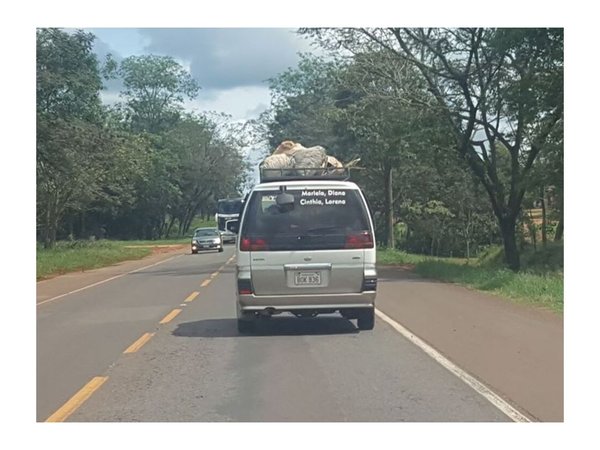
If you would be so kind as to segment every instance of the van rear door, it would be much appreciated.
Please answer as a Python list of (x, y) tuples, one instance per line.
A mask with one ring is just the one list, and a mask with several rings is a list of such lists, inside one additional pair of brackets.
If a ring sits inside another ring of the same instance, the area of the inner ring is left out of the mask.
[(372, 229), (362, 197), (357, 189), (343, 188), (314, 188), (308, 189), (286, 189), (286, 194), (293, 194), (293, 203), (277, 204), (277, 197), (282, 191), (255, 191), (249, 201), (247, 212), (240, 235), (240, 251), (249, 251), (254, 295), (288, 295), (360, 292), (363, 280), (365, 249), (374, 247)]

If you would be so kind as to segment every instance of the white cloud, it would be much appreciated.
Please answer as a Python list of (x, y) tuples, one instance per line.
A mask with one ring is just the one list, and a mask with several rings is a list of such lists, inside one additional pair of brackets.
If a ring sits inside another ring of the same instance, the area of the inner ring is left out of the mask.
[(95, 45), (95, 49), (98, 53), (99, 41), (101, 41), (100, 45), (102, 50), (108, 50), (114, 54), (119, 58), (125, 58), (132, 55), (138, 55), (146, 53), (147, 46), (150, 40), (146, 37), (135, 28), (92, 28), (85, 30), (94, 34), (97, 38)]
[(196, 99), (185, 103), (185, 108), (194, 112), (211, 111), (224, 112), (232, 116), (232, 120), (244, 120), (257, 118), (259, 114), (267, 108), (271, 101), (269, 88), (265, 86), (250, 86), (246, 87), (236, 87), (231, 89), (223, 90), (210, 91), (209, 95), (202, 95)]
[(204, 28), (182, 29), (159, 28), (157, 29), (141, 29), (140, 33), (147, 39), (146, 51), (154, 53), (169, 55), (180, 60), (189, 61), (191, 72), (204, 89), (225, 89), (243, 86), (254, 86), (263, 84), (266, 80), (297, 64), (299, 51), (309, 51), (309, 43), (296, 34), (296, 29), (278, 28)]
[[(154, 54), (171, 56), (181, 64), (198, 82), (201, 87), (198, 98), (185, 102), (185, 108), (191, 111), (214, 111), (231, 115), (234, 121), (255, 118), (271, 104), (267, 80), (296, 65), (299, 59), (298, 53), (310, 51), (309, 42), (296, 34), (293, 28), (147, 28), (143, 29), (129, 28), (93, 28), (85, 30), (97, 36), (94, 47), (100, 61), (104, 60), (106, 54), (110, 52), (117, 61), (132, 55)], [(123, 87), (121, 81), (113, 79), (105, 82), (106, 88), (102, 93), (103, 102), (112, 103), (119, 100), (118, 93)]]

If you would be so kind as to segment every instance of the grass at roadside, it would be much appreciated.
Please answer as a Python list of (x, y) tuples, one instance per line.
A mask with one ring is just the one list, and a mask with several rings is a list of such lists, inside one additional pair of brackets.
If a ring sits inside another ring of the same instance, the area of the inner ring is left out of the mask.
[[(465, 259), (451, 258), (437, 258), (420, 255), (415, 255), (393, 250), (379, 249), (377, 254), (378, 264), (409, 265), (414, 266), (414, 271), (420, 275), (426, 277), (459, 284), (478, 290), (491, 292), (518, 302), (531, 304), (562, 313), (563, 309), (563, 280), (562, 271), (556, 270), (540, 270), (540, 266), (534, 265), (527, 267), (520, 273), (515, 273), (507, 269), (491, 264), (489, 258), (482, 261), (472, 260), (467, 265)], [(524, 260), (529, 261), (525, 256)]]
[(106, 266), (127, 260), (139, 259), (151, 254), (154, 246), (182, 244), (187, 243), (187, 239), (170, 239), (162, 241), (112, 241), (108, 240), (88, 241), (58, 242), (54, 248), (50, 249), (37, 248), (36, 257), (36, 279), (40, 280), (69, 272), (93, 269)]
[(465, 262), (467, 259), (453, 258), (436, 258), (424, 255), (414, 254), (408, 253), (403, 251), (378, 248), (377, 251), (377, 263), (384, 265), (404, 265), (415, 266), (420, 263), (433, 260), (438, 261), (445, 261), (451, 264), (457, 264)]

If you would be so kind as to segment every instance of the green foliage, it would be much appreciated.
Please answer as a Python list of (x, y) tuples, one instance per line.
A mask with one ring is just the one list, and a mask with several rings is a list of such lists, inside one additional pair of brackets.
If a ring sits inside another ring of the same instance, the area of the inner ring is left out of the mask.
[(39, 29), (36, 34), (37, 52), (37, 93), (36, 102), (37, 134), (36, 138), (37, 156), (37, 202), (38, 222), (45, 246), (53, 246), (59, 226), (68, 208), (86, 203), (97, 188), (100, 175), (105, 170), (105, 159), (102, 150), (105, 137), (102, 130), (99, 94), (101, 84), (96, 57), (91, 50), (93, 36), (79, 31), (71, 34), (55, 29)]
[[(522, 209), (545, 197), (547, 232), (562, 238), (563, 194), (563, 40), (561, 29), (333, 29), (305, 31), (335, 52), (335, 59), (303, 55), (299, 64), (270, 80), (274, 107), (263, 119), (264, 137), (274, 147), (287, 138), (309, 145), (321, 145), (343, 162), (360, 156), (362, 168), (352, 174), (367, 196), (374, 213), (377, 243), (432, 255), (477, 256), (481, 248), (504, 242), (506, 258), (515, 269), (519, 238), (527, 242)], [(91, 48), (95, 36), (79, 31), (69, 33), (55, 29), (37, 30), (37, 203), (38, 237), (50, 247), (56, 239), (88, 236), (157, 239), (164, 236), (185, 235), (197, 215), (213, 216), (217, 198), (240, 195), (249, 166), (241, 151), (247, 131), (244, 126), (226, 125), (228, 118), (205, 114), (186, 115), (182, 113), (183, 100), (196, 97), (199, 86), (173, 58), (149, 55), (130, 57), (118, 64), (110, 58), (102, 69), (103, 75), (123, 77), (123, 103), (106, 110), (100, 103), (101, 73)], [(536, 258), (550, 259), (549, 267), (555, 267), (552, 254), (537, 253)], [(526, 250), (522, 257), (524, 269), (528, 266)]]
[[(521, 273), (515, 273), (504, 268), (502, 250), (499, 245), (488, 249), (482, 255), (476, 264), (467, 264), (465, 259), (453, 258), (436, 258), (387, 249), (378, 249), (377, 256), (378, 265), (410, 265), (416, 273), (425, 277), (460, 284), (477, 290), (490, 292), (521, 303), (531, 304), (559, 312), (563, 311), (563, 298), (564, 284), (561, 270), (557, 270), (558, 266), (550, 268), (547, 264), (547, 256), (541, 254), (524, 257), (524, 263), (526, 270)], [(553, 252), (558, 253), (557, 247)]]
[(100, 115), (101, 107), (99, 92), (102, 87), (96, 56), (91, 50), (94, 36), (80, 30), (70, 34), (54, 28), (46, 28), (36, 30), (36, 102), (38, 115), (65, 118), (76, 118), (87, 121), (97, 121)]
[(217, 198), (240, 195), (239, 188), (244, 184), (247, 167), (239, 147), (226, 135), (221, 132), (217, 122), (206, 116), (195, 117), (188, 116), (165, 136), (164, 147), (171, 155), (177, 155), (177, 164), (175, 172), (179, 175), (174, 181), (180, 194), (175, 201), (171, 202), (169, 214), (179, 221), (179, 233), (185, 233), (189, 230), (191, 222), (198, 211), (203, 212), (215, 212)]
[(406, 252), (401, 250), (391, 249), (381, 247), (377, 249), (377, 264), (382, 265), (415, 265), (431, 258), (428, 256)]
[[(536, 251), (532, 246), (527, 246), (522, 253), (522, 268), (524, 272), (539, 274), (559, 274), (563, 272), (564, 268), (564, 250), (563, 242), (549, 242), (545, 247), (539, 246)], [(497, 246), (491, 246), (481, 253), (477, 261), (478, 265), (486, 268), (495, 269), (503, 267), (504, 255), (503, 247)]]
[[(492, 211), (481, 187), (474, 184), (462, 161), (449, 151), (451, 134), (442, 118), (422, 105), (430, 96), (413, 70), (405, 64), (393, 64), (381, 51), (356, 55), (351, 61), (329, 61), (305, 56), (297, 69), (290, 69), (272, 81), (271, 88), (275, 98), (274, 113), (267, 125), (267, 137), (273, 147), (285, 139), (297, 140), (306, 145), (321, 144), (332, 154), (344, 162), (360, 156), (362, 170), (353, 172), (353, 179), (359, 183), (367, 196), (375, 215), (377, 242), (388, 242), (390, 215), (407, 226), (407, 231), (395, 245), (408, 250), (442, 255), (475, 253), (471, 249), (482, 239), (489, 243), (490, 229), (494, 227)], [(388, 195), (388, 179), (392, 186), (392, 197)]]
[(145, 131), (156, 133), (167, 130), (178, 122), (183, 106), (184, 97), (194, 99), (199, 89), (198, 84), (184, 68), (170, 56), (143, 55), (141, 56), (130, 56), (122, 61), (117, 73), (122, 77), (125, 88), (122, 93), (131, 118), (132, 129), (136, 131)]
[[(519, 252), (516, 244), (517, 222), (526, 191), (533, 189), (531, 175), (537, 162), (545, 157), (560, 167), (558, 155), (562, 154), (563, 88), (563, 32), (559, 29), (427, 28), (378, 28), (374, 29), (330, 29), (304, 30), (326, 49), (337, 51), (341, 48), (348, 50), (357, 66), (361, 67), (361, 60), (369, 61), (359, 81), (368, 80), (370, 86), (384, 88), (377, 97), (376, 109), (368, 112), (366, 117), (377, 118), (376, 124), (387, 123), (391, 132), (383, 132), (365, 122), (365, 136), (387, 155), (395, 140), (404, 139), (403, 124), (419, 130), (418, 114), (403, 114), (400, 106), (395, 106), (396, 122), (382, 119), (380, 113), (386, 110), (386, 100), (419, 105), (433, 116), (443, 118), (448, 132), (432, 134), (452, 136), (453, 145), (440, 145), (448, 151), (452, 148), (462, 160), (466, 169), (485, 190), (503, 240), (508, 267), (516, 271), (520, 268)], [(562, 184), (562, 177), (553, 177), (553, 183)], [(368, 100), (373, 93), (362, 89)], [(468, 250), (469, 237), (464, 233)], [(399, 163), (392, 161), (395, 170)], [(409, 76), (416, 71), (420, 76)], [(432, 127), (442, 131), (444, 127)], [(463, 230), (470, 226), (465, 222)], [(470, 213), (462, 217), (473, 217)]]
[(102, 107), (99, 94), (102, 87), (99, 65), (92, 51), (93, 35), (79, 31), (71, 33), (56, 29), (39, 29), (37, 35), (37, 204), (38, 238), (51, 248), (57, 239), (97, 237), (157, 239), (165, 235), (184, 234), (197, 214), (212, 215), (218, 198), (239, 195), (248, 168), (241, 151), (244, 144), (239, 126), (226, 124), (227, 116), (183, 115), (183, 100), (196, 96), (199, 86), (187, 71), (171, 57), (147, 55), (127, 58), (119, 64), (110, 57), (102, 69), (104, 77), (123, 76), (123, 103), (107, 108)]
[(337, 136), (332, 136), (332, 129), (335, 117), (334, 100), (336, 85), (335, 78), (339, 67), (339, 63), (303, 54), (297, 68), (291, 68), (278, 76), (270, 80), (270, 87), (273, 98), (273, 110), (270, 115), (262, 119), (267, 121), (265, 138), (273, 149), (286, 139), (301, 142), (304, 146), (320, 145), (324, 146), (334, 154), (336, 149), (339, 145)]
[(197, 228), (206, 227), (217, 227), (217, 224), (214, 218), (214, 216), (212, 216), (212, 218), (207, 220), (199, 217), (194, 218), (191, 223), (190, 228), (190, 230), (193, 230)]
[(505, 269), (486, 269), (481, 267), (451, 264), (438, 261), (429, 261), (418, 264), (415, 270), (421, 275), (446, 281), (461, 284), (479, 290), (492, 292), (519, 302), (530, 303), (559, 312), (563, 312), (563, 296), (564, 286), (562, 277), (556, 275), (536, 274), (526, 272), (518, 273)]

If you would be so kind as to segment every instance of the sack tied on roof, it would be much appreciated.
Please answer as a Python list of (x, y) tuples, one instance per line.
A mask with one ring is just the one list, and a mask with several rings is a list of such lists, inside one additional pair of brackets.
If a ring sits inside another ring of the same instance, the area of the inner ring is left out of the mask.
[(325, 148), (319, 145), (306, 148), (302, 144), (291, 141), (284, 141), (273, 151), (272, 155), (265, 158), (259, 167), (263, 169), (289, 169), (292, 174), (301, 169), (316, 169), (314, 170), (303, 170), (301, 174), (307, 176), (315, 175), (323, 173), (323, 168), (328, 172), (338, 169), (355, 166), (361, 159), (356, 159), (345, 165), (333, 156), (327, 154)]

